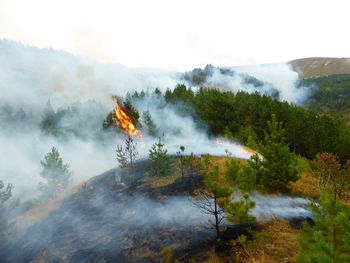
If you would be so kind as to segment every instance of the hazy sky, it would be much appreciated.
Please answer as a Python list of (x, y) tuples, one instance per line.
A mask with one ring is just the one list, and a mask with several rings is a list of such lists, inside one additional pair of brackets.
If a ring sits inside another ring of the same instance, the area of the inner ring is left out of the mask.
[(155, 67), (182, 70), (202, 66), (208, 63), (216, 65), (236, 65), (258, 63), (281, 62), (303, 57), (322, 56), (350, 57), (349, 13), (350, 1), (290, 0), (214, 0), (210, 1), (202, 0), (139, 0), (110, 1), (106, 0), (0, 0), (0, 38), (18, 40), (24, 43), (41, 47), (50, 47), (97, 59), (103, 62), (123, 64), (129, 66)]

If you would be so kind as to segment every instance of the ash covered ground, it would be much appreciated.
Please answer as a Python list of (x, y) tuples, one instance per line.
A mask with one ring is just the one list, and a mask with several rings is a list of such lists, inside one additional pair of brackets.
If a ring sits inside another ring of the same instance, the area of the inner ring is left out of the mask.
[[(161, 250), (165, 247), (170, 247), (175, 257), (181, 259), (181, 262), (189, 262), (195, 258), (199, 263), (201, 251), (205, 250), (216, 244), (219, 253), (227, 253), (227, 246), (225, 242), (245, 232), (247, 226), (230, 226), (222, 233), (221, 244), (217, 243), (214, 230), (208, 227), (209, 216), (204, 214), (193, 205), (193, 192), (202, 186), (202, 176), (198, 174), (176, 179), (168, 184), (156, 186), (149, 183), (148, 178), (144, 176), (148, 168), (145, 160), (137, 163), (133, 171), (126, 172), (120, 169), (112, 169), (91, 179), (77, 189), (57, 206), (48, 212), (47, 216), (37, 220), (17, 233), (18, 238), (8, 247), (4, 262), (161, 262), (162, 258)], [(306, 213), (296, 216), (294, 211), (289, 219), (295, 223), (308, 217)], [(303, 205), (301, 201), (287, 208), (296, 211), (301, 211)], [(264, 211), (267, 211), (269, 199), (266, 199)], [(36, 212), (27, 210), (26, 214)], [(281, 217), (288, 217), (282, 213)]]

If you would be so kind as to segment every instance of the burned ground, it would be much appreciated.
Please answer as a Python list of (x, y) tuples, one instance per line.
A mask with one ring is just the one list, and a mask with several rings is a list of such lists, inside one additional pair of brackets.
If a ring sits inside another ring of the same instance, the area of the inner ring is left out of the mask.
[[(193, 207), (181, 207), (185, 204), (191, 206), (190, 193), (201, 184), (201, 176), (179, 178), (169, 185), (155, 188), (147, 186), (142, 175), (146, 168), (142, 168), (141, 163), (137, 173), (124, 172), (119, 169), (113, 169), (93, 178), (77, 192), (68, 197), (60, 206), (50, 212), (46, 218), (29, 227), (23, 236), (10, 247), (9, 251), (14, 252), (6, 257), (8, 262), (151, 262), (160, 257), (160, 251), (168, 245), (174, 249), (188, 246), (212, 237), (212, 231), (203, 226), (205, 219), (198, 222), (199, 213)], [(171, 208), (180, 209), (179, 213), (184, 215), (183, 220), (166, 209)]]
[[(112, 169), (98, 176), (94, 177), (79, 187), (77, 191), (70, 195), (50, 211), (46, 217), (26, 228), (16, 241), (9, 247), (6, 262), (162, 262), (161, 250), (168, 246), (175, 257), (183, 262), (205, 262), (210, 259), (209, 251), (221, 258), (223, 263), (228, 258), (232, 258), (234, 252), (230, 241), (242, 234), (249, 235), (249, 230), (257, 225), (238, 226), (228, 227), (222, 233), (221, 238), (217, 241), (213, 229), (208, 228), (208, 222), (211, 218), (201, 213), (193, 204), (192, 196), (195, 190), (202, 187), (202, 177), (199, 173), (189, 176), (172, 178), (169, 183), (155, 185), (151, 183), (151, 178), (146, 176), (148, 169), (146, 160), (137, 163), (134, 170), (125, 171), (120, 169)], [(299, 226), (299, 219), (294, 219), (295, 226)]]

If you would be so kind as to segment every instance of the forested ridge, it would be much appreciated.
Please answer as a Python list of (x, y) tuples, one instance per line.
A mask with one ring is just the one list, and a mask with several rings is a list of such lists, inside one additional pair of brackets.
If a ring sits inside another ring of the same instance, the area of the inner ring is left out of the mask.
[[(174, 90), (167, 90), (163, 95), (166, 103), (180, 106), (181, 110), (184, 114), (191, 114), (200, 126), (204, 124), (208, 127), (209, 133), (213, 136), (222, 135), (229, 138), (238, 140), (246, 144), (249, 139), (259, 143), (263, 141), (267, 128), (267, 124), (273, 113), (279, 122), (282, 122), (286, 131), (285, 135), (286, 143), (292, 151), (310, 159), (314, 158), (318, 153), (327, 152), (338, 154), (341, 160), (347, 160), (350, 156), (350, 132), (342, 118), (336, 117), (329, 114), (320, 113), (306, 107), (297, 106), (284, 101), (284, 103), (269, 96), (263, 95), (257, 93), (251, 94), (244, 92), (239, 92), (235, 94), (231, 92), (220, 91), (216, 89), (199, 88), (196, 92), (182, 84), (177, 86)], [(139, 99), (146, 94), (136, 92), (128, 96), (133, 100)], [(158, 95), (162, 94), (158, 91)]]

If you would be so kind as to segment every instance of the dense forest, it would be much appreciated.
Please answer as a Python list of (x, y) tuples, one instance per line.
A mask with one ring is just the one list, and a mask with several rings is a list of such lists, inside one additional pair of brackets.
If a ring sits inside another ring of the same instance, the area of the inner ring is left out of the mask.
[[(196, 119), (199, 126), (206, 126), (212, 136), (217, 136), (221, 135), (229, 138), (238, 140), (246, 144), (249, 140), (254, 141), (258, 144), (262, 142), (265, 136), (267, 129), (267, 123), (271, 118), (272, 114), (276, 115), (278, 121), (282, 122), (286, 131), (286, 142), (289, 146), (291, 151), (311, 159), (321, 152), (330, 152), (338, 155), (342, 161), (349, 159), (350, 155), (350, 132), (342, 119), (327, 114), (319, 113), (313, 110), (306, 108), (279, 101), (269, 96), (258, 94), (250, 94), (243, 92), (239, 92), (235, 94), (231, 92), (225, 92), (214, 89), (199, 88), (196, 92), (182, 84), (180, 84), (173, 90), (168, 90), (163, 94), (156, 90), (157, 95), (164, 97), (165, 104), (171, 104), (177, 106), (183, 114), (190, 114)], [(136, 92), (128, 96), (133, 101), (140, 99), (148, 94)]]
[(299, 85), (303, 86), (308, 86), (310, 89), (310, 97), (307, 105), (312, 108), (318, 111), (327, 111), (334, 112), (339, 111), (350, 108), (350, 75), (346, 74), (341, 75), (333, 75), (325, 77), (311, 78), (300, 81)]

